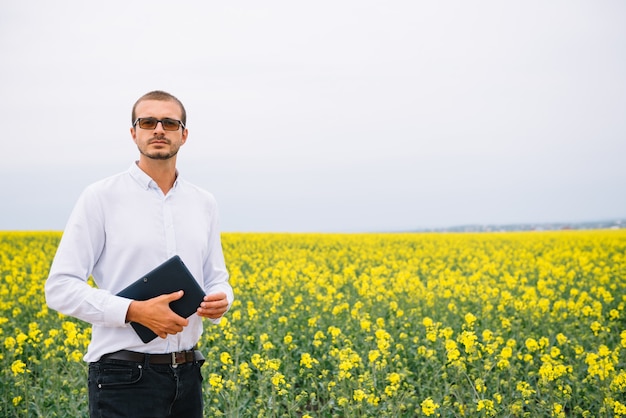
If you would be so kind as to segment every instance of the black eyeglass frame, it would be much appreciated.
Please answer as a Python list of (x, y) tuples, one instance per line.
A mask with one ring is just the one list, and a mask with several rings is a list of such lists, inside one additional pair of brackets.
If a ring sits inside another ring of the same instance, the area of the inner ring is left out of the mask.
[[(169, 131), (177, 131), (181, 127), (185, 130), (185, 125), (182, 121), (169, 118), (157, 119), (153, 117), (147, 117), (145, 118), (137, 118), (133, 124), (133, 127), (136, 127), (139, 123), (139, 128), (148, 130), (156, 128), (159, 122), (160, 122), (164, 130)], [(140, 125), (142, 120), (146, 120), (155, 121), (154, 126), (150, 128), (145, 128)], [(174, 122), (179, 125), (175, 129), (167, 129), (164, 124), (163, 121), (170, 122)]]

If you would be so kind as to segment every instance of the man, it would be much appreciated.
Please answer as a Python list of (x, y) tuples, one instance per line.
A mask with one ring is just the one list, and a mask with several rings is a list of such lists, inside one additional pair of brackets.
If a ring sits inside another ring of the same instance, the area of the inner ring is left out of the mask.
[[(89, 363), (89, 408), (91, 417), (202, 417), (201, 366), (204, 359), (195, 348), (202, 332), (202, 317), (216, 324), (234, 301), (233, 291), (229, 284), (219, 235), (216, 202), (211, 194), (181, 179), (176, 168), (177, 153), (188, 137), (185, 108), (177, 98), (165, 92), (153, 91), (139, 98), (133, 107), (130, 133), (139, 151), (139, 158), (127, 171), (95, 183), (85, 189), (73, 210), (60, 243), (45, 286), (47, 304), (54, 309), (92, 324), (92, 338), (84, 359)], [(132, 300), (116, 296), (119, 291), (174, 255), (178, 255), (207, 294), (195, 313), (186, 319), (173, 312), (168, 304), (184, 296), (182, 290), (143, 301)], [(136, 322), (149, 328), (160, 337), (144, 344), (129, 322)], [(98, 287), (91, 286), (86, 282), (91, 275)]]

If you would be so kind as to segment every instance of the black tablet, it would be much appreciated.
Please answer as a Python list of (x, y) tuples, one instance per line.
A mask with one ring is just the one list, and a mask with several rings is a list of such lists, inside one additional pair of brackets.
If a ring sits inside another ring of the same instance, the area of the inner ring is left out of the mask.
[[(165, 294), (172, 293), (181, 290), (185, 291), (183, 297), (170, 303), (170, 308), (180, 316), (187, 318), (196, 312), (205, 295), (204, 291), (191, 274), (179, 256), (175, 255), (121, 291), (116, 295), (135, 300), (145, 300)], [(152, 330), (138, 323), (130, 322), (131, 325), (144, 343), (151, 342), (157, 335)]]

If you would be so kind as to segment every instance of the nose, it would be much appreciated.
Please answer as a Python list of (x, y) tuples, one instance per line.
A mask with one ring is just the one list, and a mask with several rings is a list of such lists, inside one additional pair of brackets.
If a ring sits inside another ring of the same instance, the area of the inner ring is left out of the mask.
[(161, 121), (157, 121), (157, 123), (154, 129), (154, 131), (164, 132), (165, 131), (163, 127), (163, 125)]

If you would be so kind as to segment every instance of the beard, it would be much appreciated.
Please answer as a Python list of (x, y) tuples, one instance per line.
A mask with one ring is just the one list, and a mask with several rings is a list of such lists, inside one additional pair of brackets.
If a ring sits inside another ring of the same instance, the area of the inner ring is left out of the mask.
[(158, 151), (160, 150), (152, 151), (148, 151), (147, 146), (143, 146), (137, 145), (139, 152), (146, 157), (150, 159), (157, 160), (167, 160), (176, 156), (179, 150), (180, 145), (173, 145), (171, 141), (163, 136), (155, 137), (149, 143), (148, 141), (148, 145), (154, 140), (165, 141), (170, 147), (169, 151)]
[(139, 148), (140, 153), (148, 158), (155, 160), (166, 160), (171, 158), (177, 155), (178, 151), (178, 148), (169, 152), (161, 152), (157, 151), (153, 152), (148, 152)]

